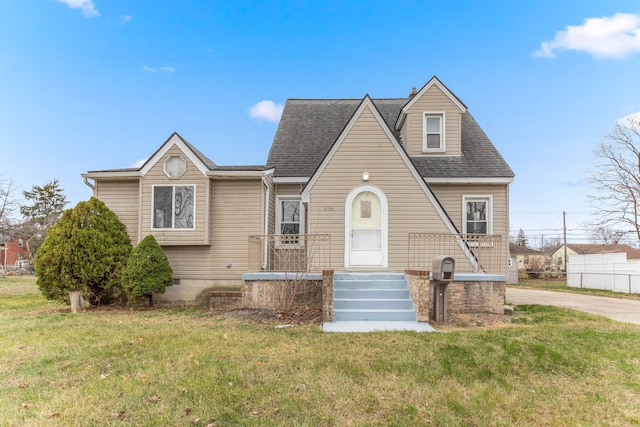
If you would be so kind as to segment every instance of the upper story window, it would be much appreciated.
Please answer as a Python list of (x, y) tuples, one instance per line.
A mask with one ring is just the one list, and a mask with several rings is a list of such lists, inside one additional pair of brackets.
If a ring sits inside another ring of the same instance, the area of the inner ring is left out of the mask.
[[(299, 197), (297, 196), (279, 196), (277, 199), (277, 229), (277, 234), (286, 235), (297, 236), (304, 233), (304, 207)], [(297, 243), (297, 238), (292, 238), (291, 242), (287, 241), (283, 241), (283, 243)]]
[(491, 196), (463, 196), (463, 233), (468, 234), (492, 234), (492, 200)]
[(195, 185), (153, 185), (153, 214), (152, 229), (195, 229)]
[(441, 152), (445, 151), (445, 112), (425, 112), (423, 119), (423, 152)]
[(172, 156), (164, 162), (164, 171), (166, 175), (170, 178), (179, 178), (183, 176), (186, 172), (186, 163), (184, 159), (178, 156)]

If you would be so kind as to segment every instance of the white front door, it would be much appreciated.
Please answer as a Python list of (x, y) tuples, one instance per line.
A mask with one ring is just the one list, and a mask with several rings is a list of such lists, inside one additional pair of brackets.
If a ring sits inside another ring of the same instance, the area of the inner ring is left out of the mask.
[(379, 189), (369, 186), (365, 186), (352, 191), (347, 200), (347, 223), (345, 240), (346, 246), (346, 266), (386, 266), (386, 199)]

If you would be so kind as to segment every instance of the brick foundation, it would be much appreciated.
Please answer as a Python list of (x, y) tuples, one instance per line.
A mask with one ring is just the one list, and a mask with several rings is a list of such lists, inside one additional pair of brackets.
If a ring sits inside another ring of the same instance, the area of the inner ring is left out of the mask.
[(323, 322), (334, 322), (334, 270), (324, 270), (322, 274), (322, 314)]
[[(448, 313), (493, 313), (502, 314), (504, 310), (506, 287), (506, 283), (501, 281), (455, 281), (448, 284), (446, 288), (446, 305)], [(405, 275), (409, 285), (409, 289), (418, 317), (418, 321), (425, 322), (432, 317), (431, 312), (433, 308), (434, 294), (433, 296), (435, 286), (429, 281), (429, 272), (425, 270), (406, 270)]]
[(429, 275), (429, 271), (423, 270), (405, 270), (405, 277), (409, 285), (409, 289), (417, 314), (418, 322), (428, 322), (431, 305), (431, 297)]
[(243, 296), (242, 291), (238, 290), (236, 291), (212, 291), (210, 294), (210, 310), (215, 311), (222, 311), (229, 310), (238, 309), (243, 307)]
[[(257, 308), (281, 310), (301, 305), (310, 305), (322, 308), (322, 322), (334, 322), (334, 270), (327, 270), (310, 279), (300, 280), (283, 278), (247, 280), (241, 290), (232, 295), (212, 293), (210, 305), (212, 309)], [(504, 313), (506, 285), (504, 281), (486, 280), (451, 281), (446, 288), (446, 303), (447, 313)], [(434, 287), (429, 278), (429, 270), (405, 270), (405, 277), (408, 282), (410, 292), (419, 322), (429, 322), (433, 307), (433, 295)], [(292, 291), (296, 293), (291, 307)]]
[(494, 281), (467, 281), (463, 282), (452, 282), (447, 287), (447, 297), (448, 308), (450, 313), (490, 313), (503, 314), (505, 301), (506, 289), (506, 283)]
[(282, 310), (291, 309), (301, 305), (321, 306), (322, 302), (322, 282), (315, 280), (292, 280), (266, 280), (246, 281), (245, 285), (242, 289), (242, 306), (246, 308), (256, 308)]

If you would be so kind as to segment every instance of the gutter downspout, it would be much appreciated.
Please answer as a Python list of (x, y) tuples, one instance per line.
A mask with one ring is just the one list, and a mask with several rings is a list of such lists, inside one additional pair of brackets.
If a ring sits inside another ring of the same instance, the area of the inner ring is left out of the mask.
[(85, 184), (93, 190), (95, 189), (95, 185), (90, 183), (88, 177), (83, 175), (83, 179)]

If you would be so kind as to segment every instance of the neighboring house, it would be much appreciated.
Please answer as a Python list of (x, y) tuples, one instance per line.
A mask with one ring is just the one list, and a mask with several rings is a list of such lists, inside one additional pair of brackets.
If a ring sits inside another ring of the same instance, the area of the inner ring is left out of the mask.
[(626, 253), (628, 261), (636, 260), (640, 260), (640, 250), (632, 247), (626, 244), (566, 244), (566, 256), (565, 253), (565, 245), (562, 245), (551, 254), (551, 259), (552, 263), (556, 268), (564, 270), (566, 260), (569, 256), (574, 255), (604, 254), (617, 253)]
[(519, 271), (533, 270), (534, 271), (543, 271), (547, 265), (545, 261), (546, 257), (543, 252), (520, 245), (512, 243), (510, 243), (509, 248), (511, 257), (516, 259)]
[(11, 236), (12, 237), (4, 237), (0, 243), (0, 265), (11, 268), (20, 267), (23, 262), (28, 262), (29, 256), (27, 248), (26, 249), (25, 239)]
[[(367, 95), (362, 99), (291, 99), (287, 101), (265, 166), (218, 166), (175, 132), (140, 168), (90, 171), (82, 175), (97, 197), (119, 215), (135, 245), (150, 233), (154, 235), (170, 260), (178, 286), (169, 287), (163, 299), (192, 301), (206, 289), (242, 285), (245, 272), (291, 270), (292, 262), (304, 261), (303, 271), (380, 271), (431, 270), (431, 261), (435, 255), (449, 255), (456, 259), (456, 273), (493, 274), (493, 278), (504, 285), (508, 255), (509, 184), (514, 180), (512, 171), (462, 102), (435, 77), (407, 98), (373, 99)], [(282, 259), (283, 249), (293, 249), (304, 256)]]

